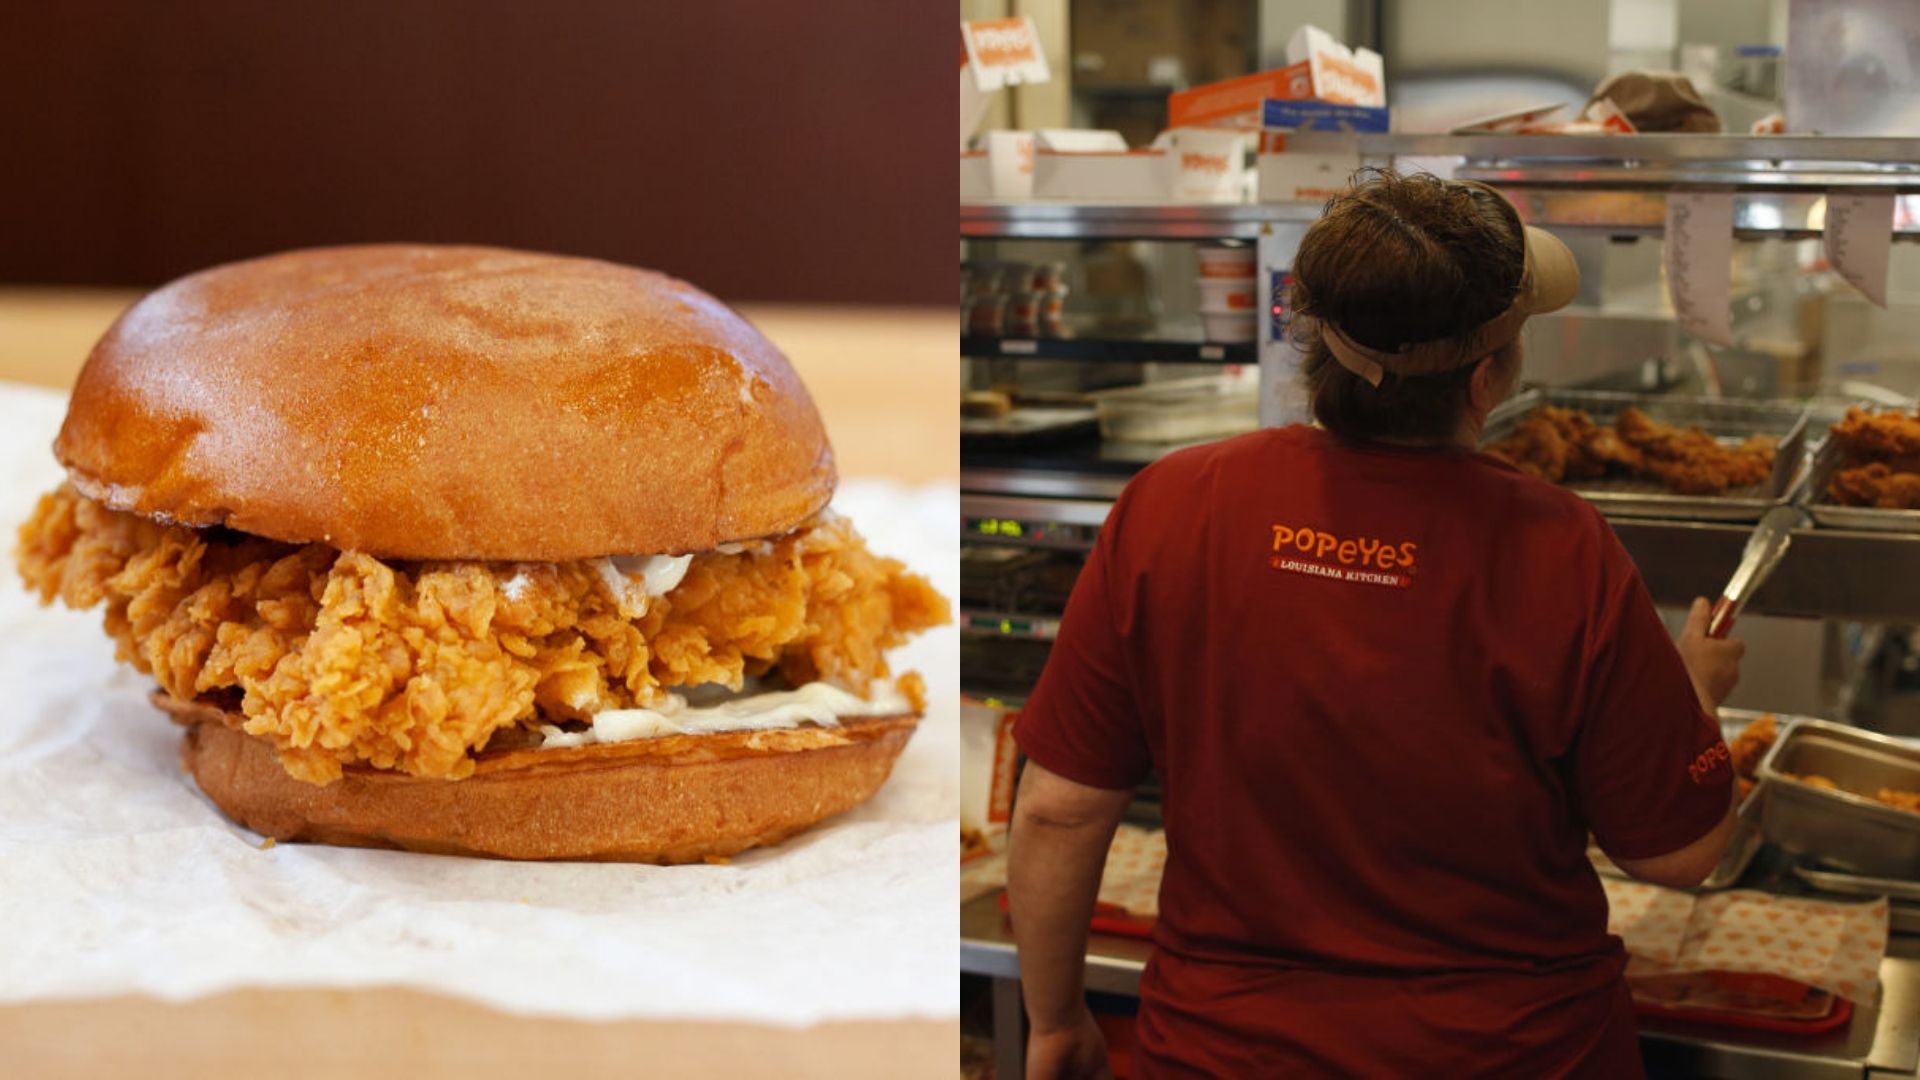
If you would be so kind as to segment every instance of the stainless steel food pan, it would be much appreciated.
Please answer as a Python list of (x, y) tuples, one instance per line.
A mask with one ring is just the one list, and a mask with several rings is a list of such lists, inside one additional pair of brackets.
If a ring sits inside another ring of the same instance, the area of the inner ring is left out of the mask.
[[(1872, 797), (1881, 790), (1920, 791), (1920, 749), (1910, 742), (1826, 721), (1800, 719), (1786, 727), (1757, 770), (1757, 776), (1768, 789), (1761, 818), (1766, 839), (1795, 854), (1810, 857), (1858, 875), (1920, 880), (1920, 814), (1897, 809)], [(1825, 777), (1838, 787), (1831, 790), (1804, 781), (1805, 776)]]
[(1736, 444), (1755, 434), (1774, 436), (1778, 440), (1771, 474), (1761, 483), (1715, 495), (1681, 495), (1652, 480), (1626, 478), (1572, 481), (1566, 485), (1611, 516), (1753, 523), (1787, 495), (1806, 465), (1808, 411), (1798, 405), (1762, 401), (1537, 388), (1518, 395), (1494, 409), (1483, 432), (1482, 447), (1507, 436), (1524, 417), (1544, 404), (1583, 410), (1600, 426), (1610, 425), (1626, 407), (1637, 407), (1658, 423), (1695, 426), (1725, 443)]

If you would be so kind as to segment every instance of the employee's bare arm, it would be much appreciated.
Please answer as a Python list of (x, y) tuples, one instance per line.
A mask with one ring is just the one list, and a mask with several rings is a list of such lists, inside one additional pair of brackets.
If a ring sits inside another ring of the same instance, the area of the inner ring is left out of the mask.
[[(1676, 644), (1704, 709), (1711, 715), (1717, 715), (1720, 704), (1737, 683), (1745, 644), (1733, 639), (1719, 640), (1706, 636), (1711, 604), (1704, 598), (1695, 598), (1685, 626)], [(1734, 827), (1734, 810), (1732, 806), (1715, 827), (1683, 848), (1661, 855), (1637, 859), (1614, 858), (1615, 863), (1633, 877), (1655, 884), (1678, 888), (1695, 887), (1710, 874), (1722, 858)], [(1736, 783), (1734, 796), (1736, 805), (1739, 797)]]
[(1026, 1007), (1032, 1030), (1028, 1076), (1104, 1076), (1104, 1050), (1084, 1001), (1084, 961), (1090, 921), (1107, 852), (1131, 792), (1090, 787), (1059, 776), (1029, 760), (1014, 807), (1009, 864), (1009, 903), (1019, 955)]

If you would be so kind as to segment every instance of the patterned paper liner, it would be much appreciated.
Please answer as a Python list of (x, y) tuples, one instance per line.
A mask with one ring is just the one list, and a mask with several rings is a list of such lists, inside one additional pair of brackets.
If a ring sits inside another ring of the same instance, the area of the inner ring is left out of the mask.
[[(1622, 938), (1630, 956), (1627, 977), (1650, 987), (1680, 985), (1666, 978), (1696, 971), (1776, 976), (1870, 1006), (1878, 1002), (1878, 973), (1888, 937), (1888, 904), (1884, 898), (1858, 903), (1838, 903), (1801, 899), (1745, 890), (1696, 896), (1639, 882), (1602, 879), (1611, 906), (1609, 930)], [(1746, 988), (1763, 997), (1787, 1000), (1786, 989), (1757, 981)]]
[(1110, 849), (1098, 895), (1099, 902), (1123, 909), (1137, 919), (1157, 919), (1159, 890), (1165, 866), (1167, 849), (1164, 831), (1123, 824), (1117, 831)]

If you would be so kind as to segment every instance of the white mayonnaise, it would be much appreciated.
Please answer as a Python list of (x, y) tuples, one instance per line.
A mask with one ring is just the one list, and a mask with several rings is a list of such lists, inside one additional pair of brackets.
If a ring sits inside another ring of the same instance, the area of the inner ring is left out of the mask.
[(693, 558), (691, 554), (686, 555), (618, 556), (594, 560), (597, 571), (615, 599), (622, 614), (636, 619), (644, 615), (652, 598), (663, 596), (679, 585), (684, 578)]
[(871, 684), (871, 701), (833, 684), (817, 680), (794, 690), (745, 694), (704, 706), (690, 706), (685, 697), (673, 695), (658, 709), (641, 708), (606, 710), (593, 715), (588, 731), (569, 732), (552, 725), (541, 725), (545, 748), (570, 747), (653, 738), (677, 734), (699, 735), (730, 731), (788, 729), (810, 722), (826, 727), (837, 727), (839, 717), (888, 716), (914, 712), (912, 702), (892, 682), (881, 680)]

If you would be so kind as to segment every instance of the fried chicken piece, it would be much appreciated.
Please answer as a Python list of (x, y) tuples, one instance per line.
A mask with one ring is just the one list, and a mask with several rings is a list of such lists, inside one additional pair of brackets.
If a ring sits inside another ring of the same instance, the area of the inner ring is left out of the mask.
[[(1872, 798), (1895, 809), (1913, 813), (1920, 813), (1920, 792), (1902, 790), (1882, 787)], [(1838, 791), (1846, 791), (1828, 778), (1815, 774), (1800, 775), (1786, 774), (1807, 785), (1825, 790)]]
[(1732, 766), (1737, 775), (1750, 780), (1755, 776), (1759, 763), (1778, 738), (1777, 720), (1773, 714), (1765, 714), (1746, 725), (1729, 745)]
[(1920, 792), (1906, 791), (1882, 787), (1874, 797), (1879, 801), (1902, 811), (1920, 813)]
[(1517, 423), (1513, 434), (1486, 447), (1485, 452), (1510, 464), (1521, 471), (1553, 483), (1559, 483), (1565, 478), (1569, 448), (1559, 426), (1541, 414), (1551, 407), (1543, 407)]
[[(948, 618), (946, 602), (925, 579), (869, 552), (849, 524), (829, 513), (769, 542), (696, 554), (677, 588), (650, 601), (604, 559), (558, 563), (392, 562), (319, 544), (292, 545), (223, 530), (169, 526), (111, 510), (65, 487), (44, 497), (21, 530), (16, 559), (23, 579), (47, 603), (57, 597), (76, 609), (106, 603), (106, 627), (120, 658), (151, 674), (175, 698), (238, 696), (246, 732), (273, 741), (290, 775), (325, 784), (357, 761), (426, 777), (463, 778), (496, 732), (587, 717), (602, 709), (660, 704), (672, 688), (717, 683), (739, 690), (745, 677), (777, 672), (793, 685), (829, 678), (861, 691), (888, 671), (882, 651)], [(910, 697), (922, 692), (916, 676), (901, 680)]]
[(1579, 410), (1543, 405), (1518, 422), (1512, 435), (1489, 446), (1486, 452), (1508, 462), (1523, 471), (1551, 482), (1596, 478), (1606, 473), (1607, 460), (1595, 451), (1595, 445), (1602, 433), (1587, 414)]
[(1617, 418), (1615, 427), (1621, 439), (1641, 455), (1638, 471), (1653, 477), (1678, 493), (1712, 495), (1763, 482), (1771, 472), (1776, 443), (1772, 438), (1755, 435), (1736, 448), (1727, 447), (1699, 428), (1661, 424), (1652, 420), (1636, 407), (1627, 407)]
[(1830, 480), (1827, 494), (1839, 505), (1871, 507), (1886, 509), (1920, 509), (1920, 473), (1900, 471), (1885, 463), (1878, 461), (1859, 466), (1836, 470)]
[(1830, 433), (1845, 449), (1850, 460), (1860, 462), (1904, 459), (1908, 462), (1920, 462), (1920, 416), (1898, 412), (1875, 413), (1853, 406), (1841, 422), (1832, 426)]
[(1756, 435), (1737, 448), (1729, 448), (1699, 428), (1671, 426), (1654, 422), (1636, 407), (1623, 410), (1612, 428), (1598, 426), (1581, 410), (1544, 405), (1517, 423), (1514, 434), (1489, 446), (1486, 451), (1528, 473), (1556, 483), (1624, 474), (1652, 478), (1683, 494), (1716, 494), (1762, 482), (1771, 474), (1776, 443), (1771, 438)]

